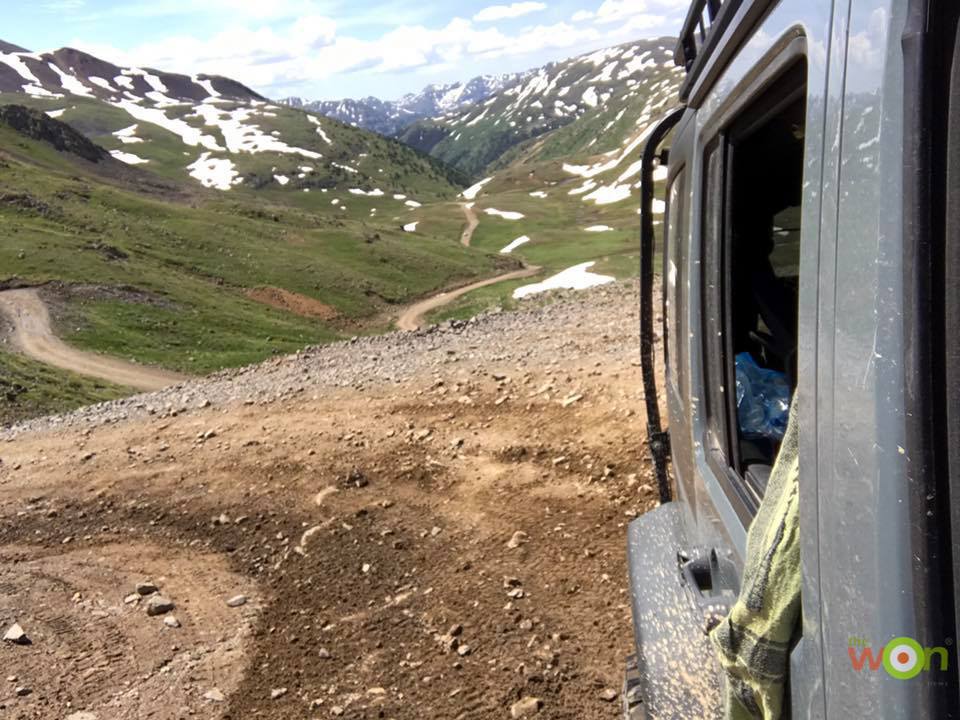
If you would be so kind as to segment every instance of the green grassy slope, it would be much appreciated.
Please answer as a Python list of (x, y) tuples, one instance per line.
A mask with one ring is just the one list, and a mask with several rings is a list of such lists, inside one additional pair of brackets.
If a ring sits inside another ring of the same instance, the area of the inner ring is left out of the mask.
[[(230, 113), (243, 113), (236, 122), (285, 143), (288, 147), (323, 156), (315, 159), (296, 152), (232, 152), (222, 127), (210, 123), (196, 111), (202, 104), (147, 109), (164, 114), (169, 121), (181, 121), (223, 149), (211, 150), (202, 144), (191, 145), (155, 117), (156, 123), (136, 118), (125, 109), (97, 99), (77, 96), (56, 99), (31, 97), (20, 93), (0, 93), (0, 104), (19, 104), (45, 111), (64, 111), (57, 117), (108, 150), (129, 153), (148, 162), (140, 166), (168, 179), (189, 181), (189, 167), (205, 152), (214, 160), (229, 160), (241, 182), (226, 192), (270, 189), (288, 196), (307, 188), (358, 188), (408, 194), (422, 202), (455, 194), (466, 178), (448, 166), (400, 142), (295, 109), (276, 105), (222, 102), (206, 106), (220, 112), (219, 120), (228, 123)], [(115, 133), (136, 124), (132, 136), (141, 142), (124, 142)], [(273, 176), (284, 176), (290, 181), (282, 186)], [(302, 166), (310, 166), (311, 172), (301, 173)]]
[[(13, 278), (33, 285), (53, 281), (99, 287), (67, 302), (60, 316), (60, 333), (77, 346), (196, 374), (256, 361), (276, 353), (384, 326), (383, 312), (453, 282), (493, 272), (498, 260), (459, 245), (457, 237), (404, 233), (401, 228), (414, 210), (390, 196), (366, 197), (332, 188), (327, 193), (257, 193), (246, 189), (232, 194), (167, 183), (150, 193), (135, 191), (128, 177), (109, 180), (111, 159), (99, 167), (78, 161), (0, 125), (0, 281)], [(328, 305), (338, 317), (323, 321), (279, 310), (247, 298), (247, 290), (264, 286), (283, 288)]]

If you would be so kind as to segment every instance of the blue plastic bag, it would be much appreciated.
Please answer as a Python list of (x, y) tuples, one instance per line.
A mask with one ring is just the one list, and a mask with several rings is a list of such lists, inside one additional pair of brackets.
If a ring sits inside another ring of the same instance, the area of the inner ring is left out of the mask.
[(738, 421), (741, 433), (746, 438), (765, 438), (779, 442), (785, 434), (790, 408), (790, 388), (785, 375), (777, 371), (760, 367), (747, 351), (735, 356), (736, 394)]

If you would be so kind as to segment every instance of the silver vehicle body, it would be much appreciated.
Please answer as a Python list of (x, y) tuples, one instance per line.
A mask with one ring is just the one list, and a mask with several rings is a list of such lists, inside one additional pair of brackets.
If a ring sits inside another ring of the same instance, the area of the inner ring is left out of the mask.
[[(737, 590), (753, 506), (718, 453), (703, 403), (709, 384), (711, 304), (704, 275), (708, 198), (707, 155), (712, 142), (756, 99), (777, 86), (785, 69), (802, 57), (806, 70), (796, 370), (801, 436), (802, 627), (790, 660), (790, 717), (811, 719), (873, 717), (908, 719), (954, 717), (956, 698), (955, 618), (940, 599), (954, 594), (952, 574), (939, 572), (931, 538), (937, 524), (948, 561), (953, 539), (949, 534), (950, 496), (937, 492), (915, 438), (916, 366), (911, 360), (916, 287), (909, 280), (913, 249), (905, 232), (905, 172), (914, 139), (908, 121), (914, 79), (906, 76), (904, 57), (913, 3), (908, 0), (782, 0), (770, 3), (742, 2), (714, 35), (708, 57), (686, 90), (687, 109), (675, 130), (669, 156), (667, 241), (663, 287), (667, 321), (667, 398), (675, 499), (635, 522), (630, 528), (629, 551), (638, 660), (629, 684), (627, 711), (653, 718), (715, 717), (720, 713), (719, 672), (705, 633), (704, 617), (723, 610)], [(900, 635), (915, 638), (921, 645), (949, 647), (950, 672), (927, 671), (910, 680), (852, 667), (849, 650), (853, 638), (879, 646)], [(699, 567), (711, 578), (700, 584), (684, 561), (706, 557)]]

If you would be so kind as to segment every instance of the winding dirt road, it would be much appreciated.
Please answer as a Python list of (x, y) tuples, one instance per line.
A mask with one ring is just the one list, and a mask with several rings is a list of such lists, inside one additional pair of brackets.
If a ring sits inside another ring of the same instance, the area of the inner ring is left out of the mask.
[(12, 321), (14, 328), (12, 339), (15, 346), (28, 356), (43, 363), (81, 374), (99, 378), (116, 384), (148, 391), (156, 390), (185, 381), (187, 377), (173, 372), (136, 364), (119, 359), (76, 349), (61, 341), (53, 332), (47, 307), (35, 289), (26, 288), (0, 292), (0, 311)]
[(467, 226), (463, 231), (461, 235), (461, 244), (465, 246), (470, 246), (473, 234), (480, 221), (472, 208), (472, 203), (469, 204), (463, 203), (461, 207), (467, 220)]
[(451, 302), (461, 296), (474, 290), (504, 281), (529, 277), (539, 272), (541, 268), (537, 266), (529, 266), (518, 270), (509, 272), (480, 281), (452, 290), (439, 293), (413, 305), (404, 310), (397, 320), (396, 325), (399, 330), (411, 331), (421, 329), (426, 314)]

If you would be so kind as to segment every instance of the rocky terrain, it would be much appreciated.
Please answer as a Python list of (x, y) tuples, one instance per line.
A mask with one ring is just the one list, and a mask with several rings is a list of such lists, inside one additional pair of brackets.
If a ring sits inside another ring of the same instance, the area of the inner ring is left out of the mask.
[(320, 347), (161, 391), (24, 423), (0, 434), (0, 676), (0, 716), (12, 718), (403, 718), (618, 718), (622, 664), (632, 639), (624, 556), (625, 524), (656, 503), (643, 442), (635, 283), (616, 283), (556, 299), (523, 301), (522, 310)]

